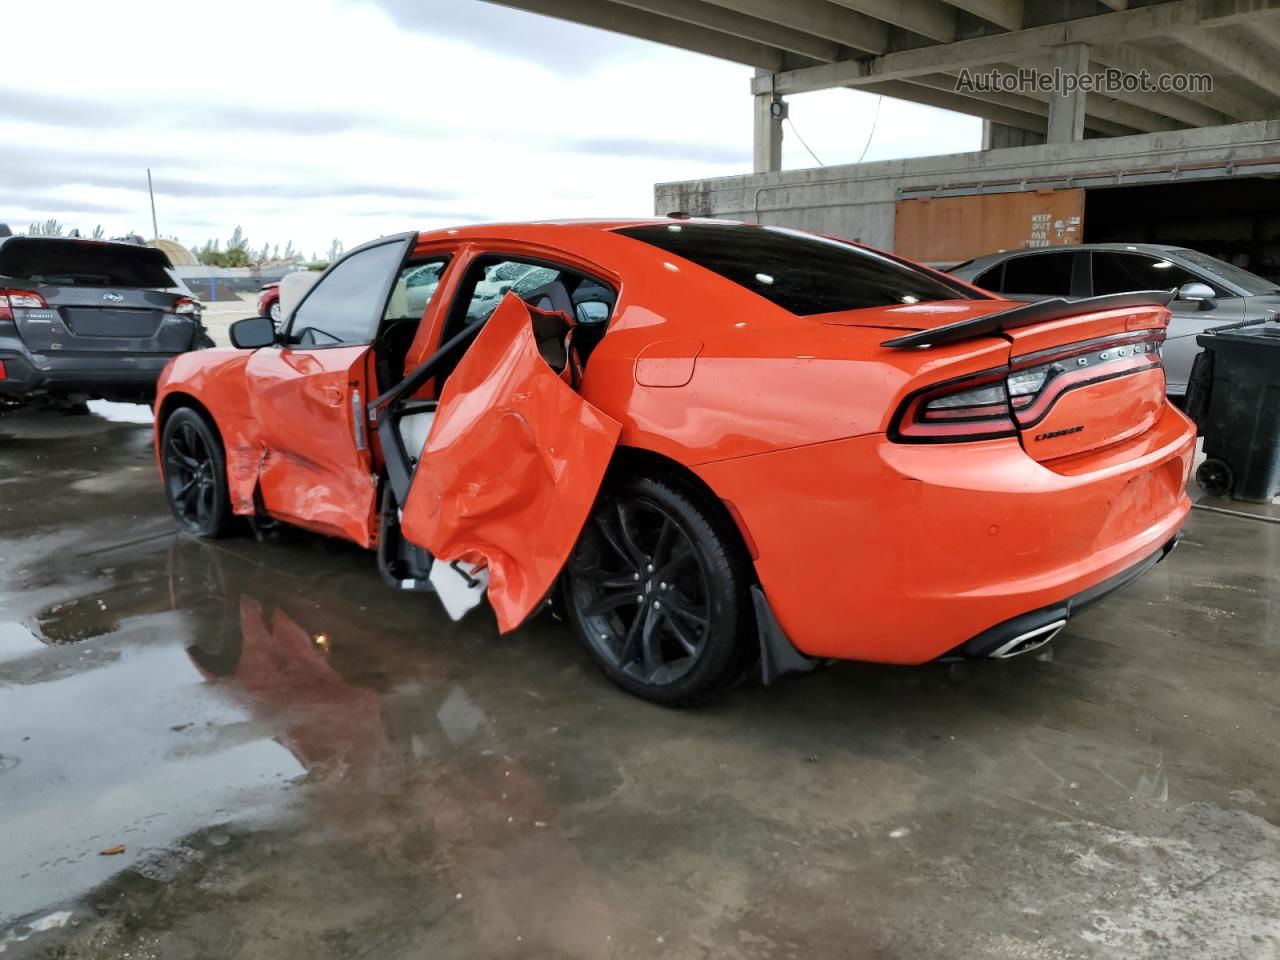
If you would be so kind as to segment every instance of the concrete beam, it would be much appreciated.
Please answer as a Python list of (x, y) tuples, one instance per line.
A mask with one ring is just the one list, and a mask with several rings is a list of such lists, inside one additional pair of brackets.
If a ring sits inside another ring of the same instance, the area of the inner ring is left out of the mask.
[[(1103, 63), (1136, 73), (1145, 68), (1153, 75), (1179, 73), (1212, 72), (1203, 59), (1185, 47), (1171, 46), (1157, 52), (1141, 45), (1129, 44), (1122, 47), (1097, 47), (1094, 51), (1096, 57)], [(1275, 114), (1275, 107), (1265, 95), (1247, 96), (1218, 84), (1216, 90), (1195, 95), (1196, 103), (1222, 114), (1228, 120), (1252, 120), (1265, 119)]]
[(939, 83), (936, 77), (922, 76), (909, 81), (889, 80), (857, 88), (864, 91), (881, 94), (893, 98), (923, 104), (999, 122), (1012, 127), (1044, 133), (1047, 111), (1037, 112), (990, 102), (953, 91), (954, 81), (946, 77), (947, 83)]
[[(1168, 117), (1107, 96), (1092, 94), (1086, 103), (1086, 128), (1110, 136), (1125, 136), (1141, 132), (1156, 132), (1178, 129), (1184, 125)], [(1036, 91), (1028, 91), (1018, 96), (1036, 101), (1045, 107), (1046, 115), (1050, 95)], [(1022, 65), (1044, 71), (1053, 68), (1049, 58), (1039, 58), (1031, 63)], [(1014, 72), (1019, 68), (1009, 64), (997, 64), (991, 66), (1006, 72)], [(986, 96), (975, 93), (971, 96)]]
[(1100, 0), (1100, 2), (1112, 9), (1118, 11), (1128, 9), (1129, 5), (1128, 0)]
[(732, 11), (772, 22), (785, 27), (822, 37), (861, 52), (877, 54), (887, 51), (889, 44), (889, 28), (885, 22), (840, 8), (824, 0), (787, 0), (781, 3), (776, 0), (705, 0), (707, 2)]
[(944, 43), (951, 43), (957, 36), (957, 17), (955, 9), (940, 0), (848, 0), (829, 0), (831, 2), (869, 16), (886, 21), (902, 28)]
[[(1036, 131), (1042, 134), (1046, 132), (1049, 112), (1048, 95), (1031, 93), (1019, 94), (992, 92), (972, 92), (958, 93), (955, 89), (955, 76), (938, 74), (914, 78), (911, 83), (981, 102), (1015, 110), (1042, 118)], [(1172, 128), (1177, 126), (1166, 121), (1161, 125), (1162, 119), (1144, 115), (1139, 119), (1134, 117), (1144, 112), (1135, 110), (1126, 118), (1135, 122), (1125, 123), (1114, 118), (1123, 112), (1114, 109), (1117, 105), (1098, 97), (1090, 97), (1089, 102), (1089, 114), (1085, 122), (1085, 128), (1107, 136), (1126, 136), (1141, 132)], [(964, 109), (965, 113), (973, 113), (972, 109)]]
[(494, 4), (597, 28), (771, 71), (780, 70), (784, 64), (784, 54), (780, 49), (725, 34), (718, 31), (696, 26), (603, 0), (485, 0)]
[(1023, 0), (949, 0), (950, 4), (973, 15), (1010, 31), (1020, 30), (1023, 26), (1024, 10)]
[(1205, 66), (1215, 66), (1238, 76), (1272, 96), (1280, 97), (1280, 72), (1273, 57), (1220, 29), (1212, 30), (1180, 30), (1173, 36), (1182, 44), (1210, 62)]
[(851, 60), (788, 71), (776, 76), (777, 91), (787, 95), (841, 86), (861, 86), (1004, 61), (1018, 61), (1050, 47), (1076, 43), (1100, 43), (1115, 44), (1168, 35), (1198, 27), (1243, 22), (1264, 13), (1280, 11), (1280, 0), (1174, 0), (1154, 5), (951, 43), (885, 54), (868, 60)]
[(1250, 25), (1250, 30), (1260, 43), (1268, 48), (1268, 52), (1274, 55), (1280, 55), (1280, 20), (1273, 19), (1259, 18), (1256, 22)]
[[(1117, 100), (1152, 113), (1171, 118), (1189, 126), (1216, 126), (1230, 122), (1231, 118), (1219, 111), (1207, 106), (1199, 100), (1170, 93), (1118, 91), (1109, 95)], [(1153, 69), (1149, 63), (1144, 63), (1133, 47), (1093, 49), (1092, 54), (1095, 60), (1089, 68), (1094, 72), (1101, 72), (1109, 67), (1135, 74), (1146, 68), (1154, 78), (1162, 73), (1176, 72), (1171, 70)]]
[(843, 47), (834, 41), (744, 14), (701, 0), (613, 0), (617, 4), (700, 27), (704, 27), (742, 39), (781, 49), (823, 62), (831, 62), (841, 58)]

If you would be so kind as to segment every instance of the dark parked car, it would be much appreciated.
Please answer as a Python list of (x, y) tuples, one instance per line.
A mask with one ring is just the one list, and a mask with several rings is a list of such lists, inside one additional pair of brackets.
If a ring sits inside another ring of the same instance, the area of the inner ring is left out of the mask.
[(96, 398), (150, 402), (161, 370), (173, 355), (213, 345), (201, 321), (199, 302), (176, 288), (169, 259), (161, 250), (130, 244), (55, 237), (0, 237), (0, 401), (22, 401), (39, 396), (75, 401)]
[(1058, 297), (1072, 299), (1145, 290), (1178, 290), (1170, 308), (1173, 315), (1162, 352), (1169, 394), (1178, 398), (1185, 394), (1193, 360), (1200, 349), (1195, 335), (1218, 325), (1271, 318), (1280, 307), (1280, 285), (1227, 262), (1188, 248), (1164, 245), (1108, 243), (1030, 250), (1015, 250), (974, 259), (949, 270), (954, 276), (1010, 299), (1030, 301)]

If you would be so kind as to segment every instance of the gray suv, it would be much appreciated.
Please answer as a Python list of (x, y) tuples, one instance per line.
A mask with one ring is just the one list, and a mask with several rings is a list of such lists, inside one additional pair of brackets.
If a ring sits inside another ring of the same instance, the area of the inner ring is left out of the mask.
[(147, 402), (153, 399), (157, 377), (171, 356), (213, 344), (202, 324), (199, 302), (179, 289), (168, 258), (161, 250), (130, 244), (65, 238), (12, 236), (0, 238), (0, 403), (21, 402), (40, 395), (74, 401), (96, 398)]
[(1013, 300), (1031, 301), (1057, 297), (1072, 299), (1132, 291), (1178, 289), (1171, 307), (1173, 315), (1163, 353), (1169, 395), (1184, 396), (1194, 356), (1200, 351), (1194, 335), (1215, 326), (1249, 320), (1274, 318), (1280, 307), (1280, 286), (1229, 263), (1190, 249), (1166, 245), (1109, 243), (1013, 251), (981, 257), (956, 266), (949, 271), (960, 279)]

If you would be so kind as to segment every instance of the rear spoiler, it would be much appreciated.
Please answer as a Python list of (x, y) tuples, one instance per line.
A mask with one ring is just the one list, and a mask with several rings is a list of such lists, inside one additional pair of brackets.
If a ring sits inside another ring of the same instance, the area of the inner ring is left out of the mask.
[(887, 348), (927, 348), (998, 333), (1002, 331), (1063, 319), (1082, 314), (1108, 310), (1150, 306), (1167, 307), (1177, 292), (1172, 289), (1167, 291), (1145, 291), (1107, 295), (1070, 301), (1058, 298), (1029, 303), (981, 317), (957, 322), (893, 338), (880, 345)]

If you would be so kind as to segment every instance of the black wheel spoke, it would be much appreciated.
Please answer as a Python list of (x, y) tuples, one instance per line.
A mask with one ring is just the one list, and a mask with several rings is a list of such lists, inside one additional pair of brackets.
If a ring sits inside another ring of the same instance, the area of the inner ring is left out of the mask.
[(621, 540), (631, 559), (638, 569), (643, 570), (649, 560), (636, 542), (630, 529), (627, 507), (623, 501), (619, 499), (616, 503), (616, 510)]
[(657, 627), (661, 618), (659, 613), (649, 606), (642, 612), (643, 622), (640, 641), (642, 656), (643, 672), (646, 679), (652, 678), (659, 668), (664, 665), (662, 659), (657, 634)]
[(626, 590), (613, 592), (600, 597), (590, 604), (582, 609), (582, 614), (590, 616), (603, 615), (621, 606), (631, 603), (638, 603), (634, 584)]
[(668, 612), (664, 619), (667, 626), (676, 640), (690, 656), (696, 655), (699, 648), (699, 643), (677, 619), (671, 616)]
[(681, 569), (688, 562), (696, 560), (692, 546), (687, 539), (682, 538), (682, 542), (675, 546), (670, 556), (655, 575), (661, 580), (669, 582), (675, 578), (675, 573)]
[(699, 614), (679, 603), (673, 603), (668, 606), (668, 612), (673, 618), (677, 617), (697, 626), (705, 628), (709, 622), (708, 618), (704, 615)]
[(618, 654), (618, 665), (624, 667), (633, 661), (636, 656), (636, 647), (641, 628), (646, 618), (646, 611), (642, 609), (637, 611), (630, 624), (623, 638), (621, 648)]
[(635, 560), (626, 548), (617, 533), (612, 527), (608, 511), (595, 514), (596, 524), (605, 541), (617, 556), (628, 566), (639, 568)]

